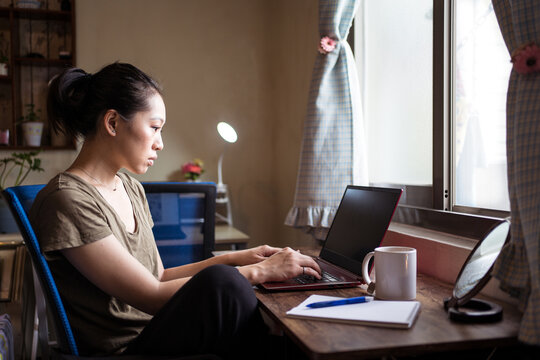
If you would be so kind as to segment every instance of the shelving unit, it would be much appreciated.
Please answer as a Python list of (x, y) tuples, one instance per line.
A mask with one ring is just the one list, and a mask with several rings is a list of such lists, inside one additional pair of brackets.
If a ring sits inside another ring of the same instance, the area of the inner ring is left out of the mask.
[[(70, 0), (70, 11), (61, 11), (61, 1), (55, 0), (41, 0), (41, 7), (36, 9), (16, 7), (20, 4), (17, 0), (0, 1), (0, 34), (9, 43), (6, 47), (9, 54), (8, 75), (4, 76), (0, 75), (0, 130), (9, 129), (9, 145), (0, 145), (0, 150), (23, 150), (36, 149), (25, 144), (19, 120), (26, 113), (25, 104), (34, 104), (44, 125), (43, 134), (40, 149), (48, 150), (61, 149), (75, 149), (74, 139), (67, 139), (56, 135), (47, 126), (46, 104), (47, 84), (53, 76), (61, 72), (64, 68), (73, 66), (76, 62), (75, 55), (75, 21), (74, 12), (75, 0)], [(0, 40), (0, 52), (3, 47)]]

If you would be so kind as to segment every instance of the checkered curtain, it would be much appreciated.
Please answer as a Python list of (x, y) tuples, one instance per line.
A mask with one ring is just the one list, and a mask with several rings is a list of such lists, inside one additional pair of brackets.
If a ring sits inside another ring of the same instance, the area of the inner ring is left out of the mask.
[(355, 62), (351, 49), (346, 40), (358, 5), (358, 0), (319, 0), (319, 29), (321, 41), (326, 37), (336, 41), (335, 49), (327, 53), (319, 53), (315, 62), (310, 88), (307, 113), (304, 125), (304, 133), (294, 203), (285, 221), (286, 225), (303, 228), (317, 239), (324, 239), (345, 189), (348, 184), (368, 184), (363, 137), (363, 127), (361, 115), (361, 102)]
[[(514, 68), (511, 73), (507, 97), (507, 144), (508, 178), (511, 208), (511, 241), (502, 251), (495, 265), (494, 274), (501, 282), (501, 288), (519, 298), (521, 306), (524, 312), (518, 338), (525, 343), (540, 345), (540, 229), (540, 72), (521, 74)], [(516, 49), (531, 42), (540, 45), (540, 0), (492, 0), (502, 34), (510, 53), (514, 54)]]

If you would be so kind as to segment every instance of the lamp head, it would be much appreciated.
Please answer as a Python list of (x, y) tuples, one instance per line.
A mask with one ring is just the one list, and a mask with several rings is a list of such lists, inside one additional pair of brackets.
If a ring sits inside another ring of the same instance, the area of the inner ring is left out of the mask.
[(230, 143), (234, 143), (237, 141), (238, 137), (236, 132), (232, 126), (225, 122), (219, 122), (217, 125), (217, 130), (221, 137), (226, 141)]

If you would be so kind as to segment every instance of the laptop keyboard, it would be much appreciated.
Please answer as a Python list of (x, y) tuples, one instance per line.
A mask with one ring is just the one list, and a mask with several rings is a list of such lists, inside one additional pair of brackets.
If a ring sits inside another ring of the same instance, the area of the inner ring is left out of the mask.
[(297, 277), (293, 279), (300, 284), (320, 283), (323, 282), (335, 282), (340, 280), (326, 271), (322, 271), (321, 278), (322, 279), (317, 279), (316, 277), (309, 275), (303, 275), (297, 276)]

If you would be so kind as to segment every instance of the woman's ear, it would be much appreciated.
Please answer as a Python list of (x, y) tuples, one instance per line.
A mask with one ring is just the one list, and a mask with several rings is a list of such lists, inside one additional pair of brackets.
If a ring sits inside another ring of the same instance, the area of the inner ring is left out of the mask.
[(106, 132), (107, 133), (112, 136), (116, 136), (116, 132), (117, 126), (119, 119), (119, 115), (116, 110), (110, 109), (105, 114), (103, 118), (103, 122), (104, 128)]

